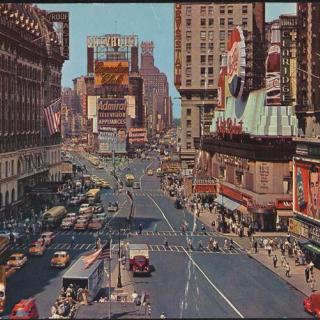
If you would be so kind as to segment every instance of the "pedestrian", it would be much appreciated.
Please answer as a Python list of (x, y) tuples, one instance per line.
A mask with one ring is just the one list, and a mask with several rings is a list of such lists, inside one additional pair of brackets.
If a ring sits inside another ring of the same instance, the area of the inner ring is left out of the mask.
[(256, 253), (258, 252), (258, 244), (256, 240), (254, 238), (253, 245), (255, 254)]
[(225, 239), (224, 244), (224, 249), (227, 249), (228, 247), (228, 243), (227, 239)]
[(285, 267), (285, 257), (282, 253), (281, 258), (281, 267)]
[(309, 264), (310, 273), (313, 274), (313, 272), (314, 264), (311, 260)]
[(188, 248), (189, 250), (193, 250), (192, 240), (190, 237), (188, 240)]
[(310, 280), (310, 285), (312, 292), (315, 290), (315, 278), (313, 274), (312, 273)]
[(204, 234), (206, 235), (206, 229), (203, 223), (201, 229)]
[(267, 247), (268, 256), (271, 257), (271, 248), (270, 243)]
[(165, 237), (164, 241), (164, 245), (167, 250), (169, 247), (167, 238)]
[(307, 284), (309, 281), (310, 271), (308, 265), (305, 269), (305, 277)]
[(137, 299), (138, 299), (138, 295), (136, 291), (134, 289), (134, 292), (132, 294), (132, 302), (135, 303), (136, 303)]
[(198, 248), (200, 251), (203, 250), (203, 246), (201, 238), (198, 243)]
[(142, 224), (139, 224), (139, 233), (141, 236), (143, 228)]
[(277, 263), (278, 259), (276, 255), (274, 255), (273, 259), (273, 263), (275, 269), (277, 267)]
[(289, 232), (288, 232), (287, 236), (287, 240), (290, 244), (291, 240), (291, 236)]
[(288, 262), (287, 261), (286, 268), (286, 277), (290, 277), (290, 266)]

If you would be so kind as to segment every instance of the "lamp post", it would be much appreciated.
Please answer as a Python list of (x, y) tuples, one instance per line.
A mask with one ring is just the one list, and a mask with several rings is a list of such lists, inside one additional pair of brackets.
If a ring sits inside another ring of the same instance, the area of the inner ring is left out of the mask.
[(120, 232), (121, 230), (119, 226), (118, 242), (119, 243), (118, 258), (118, 279), (117, 288), (122, 288), (121, 275), (121, 258), (120, 241)]

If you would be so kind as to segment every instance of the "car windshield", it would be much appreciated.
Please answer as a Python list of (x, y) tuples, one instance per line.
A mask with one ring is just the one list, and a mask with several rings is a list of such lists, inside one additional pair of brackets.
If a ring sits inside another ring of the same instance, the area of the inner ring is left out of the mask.
[(13, 315), (19, 317), (26, 317), (30, 314), (25, 310), (23, 309), (19, 309), (15, 311), (13, 311)]
[(135, 261), (141, 263), (145, 262), (146, 261), (145, 257), (141, 256), (137, 256), (136, 258), (135, 256)]
[(63, 254), (54, 254), (54, 258), (63, 258), (66, 256)]

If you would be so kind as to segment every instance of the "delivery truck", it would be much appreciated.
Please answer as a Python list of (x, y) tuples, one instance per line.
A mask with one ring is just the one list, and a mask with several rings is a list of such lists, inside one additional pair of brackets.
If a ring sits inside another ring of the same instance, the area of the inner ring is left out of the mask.
[(149, 253), (149, 250), (147, 244), (128, 244), (127, 250), (128, 254), (129, 262), (129, 269), (133, 272), (133, 276), (140, 274), (150, 275)]

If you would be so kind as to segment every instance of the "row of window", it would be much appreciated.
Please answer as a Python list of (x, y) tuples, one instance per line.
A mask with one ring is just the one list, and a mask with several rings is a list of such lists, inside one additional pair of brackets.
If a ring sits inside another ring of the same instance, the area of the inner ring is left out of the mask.
[[(200, 45), (200, 51), (203, 53), (207, 51), (208, 51), (208, 53), (212, 52), (214, 47), (213, 42), (209, 42), (207, 48), (207, 43), (205, 42), (201, 42)], [(189, 54), (191, 52), (192, 48), (192, 43), (188, 42), (186, 44), (186, 50)]]
[[(228, 5), (227, 8), (223, 5), (219, 6), (219, 13), (221, 14), (225, 14), (227, 11), (227, 14), (233, 14), (234, 12), (234, 8), (232, 5)], [(200, 14), (203, 15), (207, 15), (205, 14), (212, 15), (213, 15), (214, 11), (214, 10), (213, 6), (207, 6), (209, 7), (203, 6), (201, 6), (200, 9)], [(248, 6), (246, 5), (242, 5), (241, 10), (242, 14), (248, 14)], [(186, 9), (186, 15), (191, 15), (192, 13), (192, 6), (187, 6)], [(237, 9), (238, 11), (238, 6)]]
[[(200, 62), (201, 64), (205, 64), (206, 62), (206, 57), (208, 57), (208, 64), (211, 65), (213, 64), (213, 55), (207, 55), (209, 56), (204, 55), (200, 55)], [(192, 57), (191, 55), (187, 55), (186, 58), (186, 62), (187, 64), (191, 64), (192, 62)]]
[[(213, 77), (213, 67), (207, 67), (209, 68), (203, 67), (201, 67), (200, 70), (200, 74), (203, 75), (208, 75), (209, 77)], [(192, 75), (192, 71), (190, 67), (186, 68), (186, 74), (187, 76), (191, 76)]]
[[(206, 87), (206, 84), (208, 87), (212, 87), (213, 85), (213, 79), (209, 79), (206, 81), (205, 79), (201, 79), (200, 82), (200, 86), (202, 87)], [(192, 79), (187, 79), (186, 81), (186, 85), (187, 87), (191, 87), (192, 85)]]
[[(201, 18), (200, 21), (200, 27), (206, 27), (208, 25), (209, 27), (213, 27), (214, 23), (214, 19), (212, 18), (207, 19), (203, 18)], [(192, 27), (192, 19), (188, 18), (190, 19), (186, 19), (186, 27)]]

